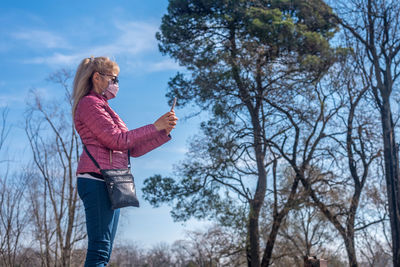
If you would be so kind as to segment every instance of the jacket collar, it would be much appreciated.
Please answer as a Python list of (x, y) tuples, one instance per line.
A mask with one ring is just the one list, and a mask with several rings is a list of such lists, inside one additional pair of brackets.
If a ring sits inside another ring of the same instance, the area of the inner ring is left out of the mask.
[(87, 95), (91, 95), (96, 96), (96, 97), (105, 101), (108, 102), (105, 96), (102, 95), (98, 93), (93, 90), (90, 90), (89, 94)]

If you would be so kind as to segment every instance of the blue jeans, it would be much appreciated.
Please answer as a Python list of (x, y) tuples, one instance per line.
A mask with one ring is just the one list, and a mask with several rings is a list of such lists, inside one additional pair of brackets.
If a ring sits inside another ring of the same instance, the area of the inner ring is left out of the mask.
[(105, 182), (92, 179), (78, 177), (77, 181), (78, 193), (83, 202), (85, 209), (87, 234), (88, 238), (88, 245), (85, 264), (85, 267), (103, 267), (107, 265), (110, 259), (114, 239), (118, 224), (120, 209), (112, 210)]

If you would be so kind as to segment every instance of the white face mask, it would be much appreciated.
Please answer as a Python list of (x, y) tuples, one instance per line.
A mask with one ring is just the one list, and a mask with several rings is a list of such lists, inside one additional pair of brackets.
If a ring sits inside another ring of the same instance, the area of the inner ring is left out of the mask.
[(107, 87), (103, 92), (102, 95), (106, 97), (107, 100), (114, 98), (115, 98), (119, 90), (119, 86), (118, 83), (114, 83), (114, 82), (110, 80)]

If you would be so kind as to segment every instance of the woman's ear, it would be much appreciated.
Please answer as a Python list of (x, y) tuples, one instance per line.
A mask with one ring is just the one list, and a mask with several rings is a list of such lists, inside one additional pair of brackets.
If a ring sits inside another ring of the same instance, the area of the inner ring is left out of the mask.
[(96, 71), (93, 75), (93, 79), (97, 80), (98, 81), (100, 77), (99, 78), (99, 73), (97, 72)]

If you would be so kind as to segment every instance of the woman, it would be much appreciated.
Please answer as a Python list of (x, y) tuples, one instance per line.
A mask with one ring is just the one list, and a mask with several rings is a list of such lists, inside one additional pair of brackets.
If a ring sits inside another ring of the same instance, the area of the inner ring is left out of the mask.
[[(121, 119), (108, 105), (108, 100), (115, 97), (118, 91), (118, 80), (119, 68), (116, 63), (105, 57), (85, 58), (80, 64), (75, 75), (73, 90), (73, 115), (75, 127), (87, 149), (99, 164), (102, 169), (112, 169), (127, 168), (128, 160), (127, 150), (134, 157), (140, 156), (160, 146), (170, 140), (170, 132), (175, 127), (177, 119), (173, 111), (168, 112), (159, 118), (154, 124), (150, 124), (134, 130), (129, 130)], [(117, 227), (120, 211), (111, 209), (106, 187), (104, 180), (100, 172), (85, 152), (83, 152), (78, 163), (77, 174), (78, 193), (84, 204), (85, 209), (88, 244), (85, 266), (106, 266), (110, 258), (114, 239)]]

